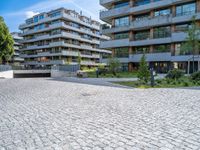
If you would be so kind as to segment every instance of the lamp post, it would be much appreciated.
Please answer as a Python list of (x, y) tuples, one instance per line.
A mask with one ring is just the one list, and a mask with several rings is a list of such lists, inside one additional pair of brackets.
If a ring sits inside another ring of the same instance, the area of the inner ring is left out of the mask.
[(154, 69), (152, 68), (150, 69), (151, 79), (151, 87), (154, 87), (155, 83), (154, 74)]

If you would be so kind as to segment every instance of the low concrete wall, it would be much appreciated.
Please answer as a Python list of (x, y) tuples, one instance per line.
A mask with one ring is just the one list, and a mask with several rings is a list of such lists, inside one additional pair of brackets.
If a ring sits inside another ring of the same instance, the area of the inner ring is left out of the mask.
[(0, 78), (5, 78), (9, 79), (13, 78), (13, 70), (10, 70), (6, 71), (1, 71), (0, 74)]
[(51, 77), (55, 78), (60, 77), (76, 77), (76, 72), (71, 72), (63, 71), (55, 70), (51, 70)]

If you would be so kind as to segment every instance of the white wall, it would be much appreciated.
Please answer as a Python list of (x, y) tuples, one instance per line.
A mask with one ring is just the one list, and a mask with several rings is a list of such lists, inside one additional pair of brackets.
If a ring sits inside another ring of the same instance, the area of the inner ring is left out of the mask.
[(10, 71), (4, 71), (0, 72), (0, 78), (7, 78), (8, 79), (13, 78), (13, 70), (8, 70)]

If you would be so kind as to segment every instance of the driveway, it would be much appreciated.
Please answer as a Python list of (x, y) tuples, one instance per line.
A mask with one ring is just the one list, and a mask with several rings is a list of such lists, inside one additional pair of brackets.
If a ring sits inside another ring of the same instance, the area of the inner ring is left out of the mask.
[(55, 79), (48, 78), (44, 79), (0, 79), (0, 150), (36, 150), (93, 150), (179, 150), (191, 150), (189, 149), (200, 150), (200, 90), (196, 89), (132, 89), (128, 88), (103, 85), (97, 85), (88, 83), (75, 82), (65, 79)]

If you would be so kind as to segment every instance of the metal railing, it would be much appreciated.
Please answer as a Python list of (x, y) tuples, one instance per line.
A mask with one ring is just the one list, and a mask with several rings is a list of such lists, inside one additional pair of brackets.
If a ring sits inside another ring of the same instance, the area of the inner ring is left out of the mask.
[(8, 65), (0, 65), (0, 72), (12, 70), (12, 67)]

